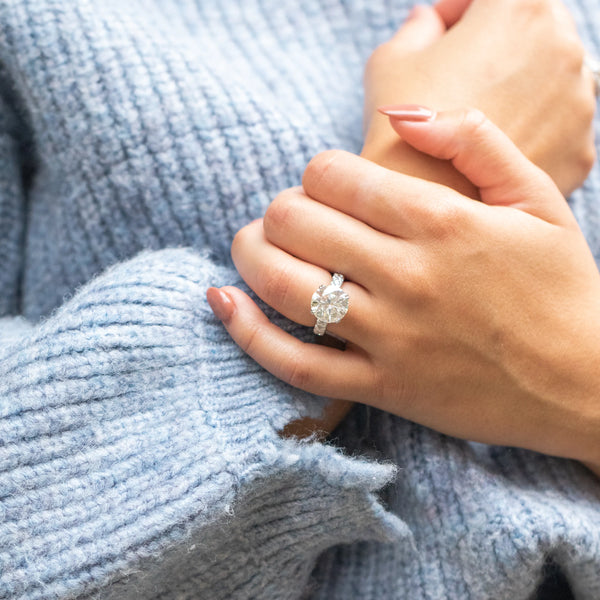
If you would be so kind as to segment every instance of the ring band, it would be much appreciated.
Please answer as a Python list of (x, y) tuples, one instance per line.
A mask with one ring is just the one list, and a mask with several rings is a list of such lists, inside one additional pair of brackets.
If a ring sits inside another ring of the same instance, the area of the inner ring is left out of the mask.
[(600, 96), (600, 59), (594, 57), (588, 54), (584, 57), (584, 64), (591, 72), (593, 76), (595, 84), (595, 94), (597, 97)]
[(321, 285), (313, 295), (311, 301), (311, 312), (317, 319), (314, 329), (314, 334), (321, 336), (325, 334), (326, 330), (328, 324), (340, 322), (348, 311), (349, 303), (349, 296), (341, 287), (344, 281), (344, 276), (338, 273), (334, 273), (330, 284), (326, 285)]

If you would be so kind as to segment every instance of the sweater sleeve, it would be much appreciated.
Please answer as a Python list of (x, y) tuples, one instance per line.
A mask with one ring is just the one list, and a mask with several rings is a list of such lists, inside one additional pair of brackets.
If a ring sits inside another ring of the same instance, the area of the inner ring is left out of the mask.
[[(23, 149), (22, 130), (17, 116), (4, 98), (5, 92), (3, 82), (2, 67), (0, 64), (0, 316), (17, 314), (18, 298), (23, 256), (22, 252), (25, 216), (25, 202), (22, 188), (24, 169), (21, 158)], [(20, 130), (21, 134), (16, 133)]]
[(318, 555), (331, 545), (364, 539), (385, 542), (411, 536), (402, 522), (384, 510), (375, 493), (393, 477), (393, 467), (347, 457), (325, 444), (281, 439), (277, 433), (288, 421), (315, 409), (317, 400), (289, 388), (260, 369), (230, 342), (204, 300), (206, 287), (232, 278), (232, 273), (190, 250), (177, 249), (146, 253), (114, 267), (87, 284), (41, 325), (34, 327), (19, 319), (0, 320), (0, 583), (0, 597), (13, 600), (84, 598), (138, 599), (163, 598), (275, 598), (300, 598)]

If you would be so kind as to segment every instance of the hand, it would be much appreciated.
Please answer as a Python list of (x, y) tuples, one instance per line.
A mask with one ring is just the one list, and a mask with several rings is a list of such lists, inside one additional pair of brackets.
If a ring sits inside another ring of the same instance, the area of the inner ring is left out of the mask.
[(269, 322), (251, 299), (233, 286), (210, 291), (210, 300), (234, 340), (262, 366), (290, 384), (321, 395), (366, 403), (452, 435), (482, 442), (524, 447), (600, 465), (600, 343), (600, 276), (583, 237), (560, 192), (545, 173), (527, 161), (510, 140), (477, 111), (443, 113), (428, 122), (395, 124), (405, 141), (424, 153), (448, 160), (478, 188), (483, 202), (476, 202), (445, 187), (396, 173), (338, 150), (319, 155), (308, 165), (302, 188), (284, 192), (273, 203), (263, 219), (250, 224), (237, 235), (231, 252), (238, 270), (258, 296), (294, 321), (311, 327), (315, 322), (308, 309), (312, 292), (338, 270), (349, 278), (343, 287), (350, 295), (350, 310), (342, 321), (328, 329), (348, 341), (346, 351), (302, 343)]
[(369, 125), (362, 156), (395, 170), (443, 183), (473, 196), (475, 191), (447, 165), (419, 156), (395, 137), (386, 120), (376, 113), (376, 107), (387, 104), (418, 103), (445, 109), (467, 106), (479, 108), (506, 133), (531, 160), (550, 174), (565, 196), (581, 185), (594, 163), (595, 155), (591, 123), (595, 108), (594, 86), (591, 73), (582, 67), (584, 52), (571, 17), (559, 0), (474, 0), (457, 23), (446, 32), (446, 28), (469, 3), (464, 0), (441, 0), (437, 8), (448, 23), (433, 9), (421, 6), (392, 39), (375, 50), (368, 64), (365, 75), (365, 114)]

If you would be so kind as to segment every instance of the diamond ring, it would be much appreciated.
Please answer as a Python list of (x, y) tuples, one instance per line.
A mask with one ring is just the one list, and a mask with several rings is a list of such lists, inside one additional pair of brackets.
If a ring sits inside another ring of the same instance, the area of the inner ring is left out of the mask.
[(345, 316), (348, 310), (349, 302), (349, 295), (340, 287), (344, 281), (344, 276), (338, 273), (334, 273), (330, 285), (321, 285), (313, 295), (311, 301), (311, 311), (317, 320), (314, 329), (314, 333), (321, 336), (325, 334), (327, 325), (331, 323), (337, 323)]
[(594, 78), (595, 84), (595, 93), (597, 97), (600, 95), (600, 59), (594, 57), (588, 54), (584, 59), (584, 64), (591, 72)]

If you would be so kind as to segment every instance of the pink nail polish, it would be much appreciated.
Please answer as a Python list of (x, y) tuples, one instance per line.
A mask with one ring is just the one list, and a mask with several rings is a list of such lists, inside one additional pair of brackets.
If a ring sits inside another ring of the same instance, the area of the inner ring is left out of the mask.
[(420, 105), (412, 104), (400, 104), (398, 105), (391, 105), (379, 107), (378, 111), (387, 116), (397, 120), (413, 122), (419, 122), (430, 121), (434, 119), (436, 114), (435, 112), (428, 108)]
[(227, 324), (231, 319), (235, 311), (235, 304), (229, 293), (217, 288), (212, 287), (207, 290), (207, 300), (214, 313), (223, 323)]

